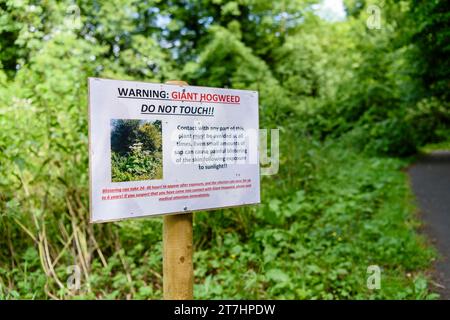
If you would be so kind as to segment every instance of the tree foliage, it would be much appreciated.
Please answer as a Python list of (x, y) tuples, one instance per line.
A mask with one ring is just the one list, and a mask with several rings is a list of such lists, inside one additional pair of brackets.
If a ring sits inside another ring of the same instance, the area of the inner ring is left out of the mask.
[(419, 62), (417, 72), (421, 80), (425, 95), (438, 97), (448, 102), (450, 99), (450, 62), (448, 57), (450, 53), (450, 28), (449, 24), (450, 18), (450, 3), (447, 1), (430, 1), (416, 0), (412, 2), (414, 18), (418, 27), (414, 32), (413, 42), (417, 47), (418, 51), (415, 57)]

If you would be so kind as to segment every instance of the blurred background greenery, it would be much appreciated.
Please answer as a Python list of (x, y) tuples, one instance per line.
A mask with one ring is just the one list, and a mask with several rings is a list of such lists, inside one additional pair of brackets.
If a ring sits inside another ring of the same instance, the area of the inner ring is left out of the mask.
[[(380, 299), (412, 299), (437, 298), (429, 289), (428, 269), (436, 254), (418, 233), (419, 223), (405, 174), (401, 170), (424, 145), (447, 143), (450, 131), (450, 62), (450, 2), (442, 0), (331, 1), (334, 7), (342, 6), (340, 15), (328, 10), (320, 0), (272, 0), (113, 0), (109, 1), (65, 0), (0, 0), (0, 298), (115, 298), (158, 299), (162, 297), (161, 218), (155, 218), (97, 225), (88, 224), (87, 76), (160, 82), (177, 78), (196, 85), (258, 90), (260, 94), (260, 128), (280, 128), (280, 173), (262, 178), (262, 205), (195, 214), (195, 298)], [(372, 290), (366, 288), (367, 265), (381, 265), (383, 274), (382, 290)], [(71, 264), (81, 267), (81, 288), (72, 292), (66, 285)], [(381, 18), (379, 29), (370, 24), (379, 12)]]

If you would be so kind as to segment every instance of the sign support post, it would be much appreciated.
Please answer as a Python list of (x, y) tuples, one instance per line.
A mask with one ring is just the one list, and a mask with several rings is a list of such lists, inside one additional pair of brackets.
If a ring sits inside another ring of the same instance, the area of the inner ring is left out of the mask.
[(193, 253), (193, 222), (192, 213), (181, 214), (164, 216), (163, 225), (163, 281), (164, 299), (169, 300), (188, 300), (193, 299), (193, 263), (192, 259)]
[[(163, 294), (165, 300), (193, 300), (193, 217), (191, 212), (187, 213), (163, 216)], [(188, 85), (185, 81), (167, 81), (166, 84), (183, 85)]]

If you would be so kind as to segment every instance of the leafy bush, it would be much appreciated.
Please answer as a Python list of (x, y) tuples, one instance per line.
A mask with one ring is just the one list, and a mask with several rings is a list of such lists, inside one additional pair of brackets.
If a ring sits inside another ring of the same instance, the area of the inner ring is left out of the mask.
[(111, 173), (113, 182), (162, 179), (162, 142), (161, 123), (159, 120), (152, 123), (140, 120), (112, 120), (111, 145)]
[(435, 143), (447, 140), (450, 136), (450, 103), (448, 102), (442, 101), (436, 98), (429, 99), (423, 99), (413, 108), (408, 109), (408, 111), (405, 116), (405, 120), (409, 125), (415, 127), (413, 132), (416, 145), (424, 145), (428, 143)]

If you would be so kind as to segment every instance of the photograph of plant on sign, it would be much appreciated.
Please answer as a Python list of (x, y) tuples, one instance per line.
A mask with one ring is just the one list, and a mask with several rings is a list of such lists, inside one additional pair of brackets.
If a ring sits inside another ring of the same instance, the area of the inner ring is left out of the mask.
[(111, 182), (154, 180), (162, 179), (163, 175), (162, 154), (162, 125), (160, 120), (153, 121), (130, 119), (111, 119)]

